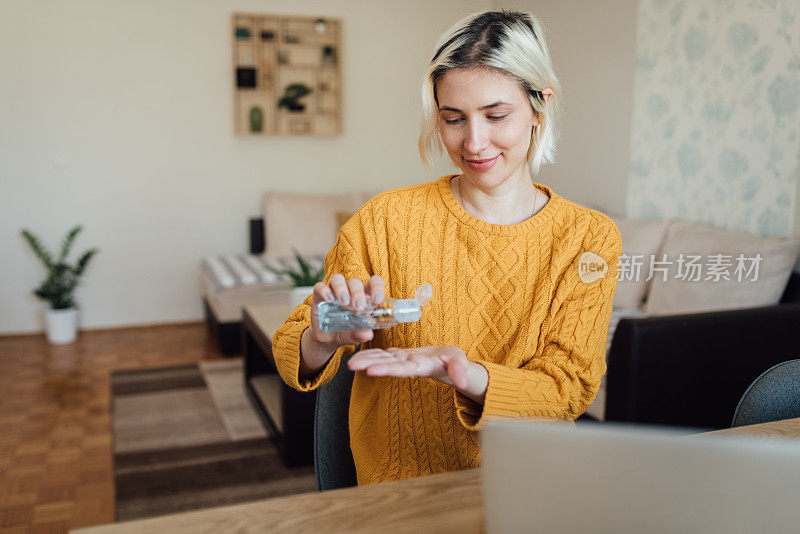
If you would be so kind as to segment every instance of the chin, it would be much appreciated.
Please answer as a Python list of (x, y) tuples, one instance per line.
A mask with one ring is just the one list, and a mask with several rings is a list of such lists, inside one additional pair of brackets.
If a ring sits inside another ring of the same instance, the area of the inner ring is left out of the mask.
[(465, 165), (461, 170), (464, 175), (470, 180), (470, 182), (481, 188), (491, 189), (500, 185), (508, 179), (511, 173), (504, 167), (496, 164), (494, 167), (485, 172), (475, 172), (471, 170)]

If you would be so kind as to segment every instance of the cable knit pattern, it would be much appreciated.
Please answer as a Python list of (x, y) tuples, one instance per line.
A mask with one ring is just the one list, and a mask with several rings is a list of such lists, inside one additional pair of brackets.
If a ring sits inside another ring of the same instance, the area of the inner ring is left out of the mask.
[[(449, 174), (429, 183), (387, 191), (370, 200), (342, 228), (325, 261), (325, 282), (335, 273), (365, 281), (375, 273), (386, 281), (386, 296), (410, 299), (418, 285), (428, 281), (434, 288), (432, 301), (424, 307), (421, 321), (378, 331), (362, 348), (456, 345), (488, 371), (489, 381), (483, 406), (452, 388), (428, 378), (368, 377), (363, 371), (355, 374), (350, 406), (350, 437), (359, 485), (479, 466), (480, 460), (478, 432), (487, 418), (534, 417), (574, 420), (592, 403), (605, 370), (604, 351), (616, 285), (616, 275), (622, 244), (619, 232), (609, 217), (564, 199), (547, 186), (534, 184), (551, 198), (532, 218), (514, 225), (496, 225), (477, 219), (464, 210), (451, 193)], [(339, 348), (321, 371), (312, 379), (299, 379), (300, 337), (310, 323), (310, 297), (295, 309), (273, 336), (274, 357), (281, 377), (291, 387), (306, 392), (330, 381), (339, 368), (341, 357), (356, 350), (352, 345)], [(607, 275), (589, 284), (580, 280), (577, 259), (585, 251), (594, 252), (608, 263)]]

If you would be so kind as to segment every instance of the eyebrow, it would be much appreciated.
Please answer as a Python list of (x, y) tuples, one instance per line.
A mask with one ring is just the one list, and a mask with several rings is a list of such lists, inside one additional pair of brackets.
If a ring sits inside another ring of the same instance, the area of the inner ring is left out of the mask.
[[(484, 110), (496, 107), (503, 105), (510, 105), (510, 103), (501, 101), (498, 101), (491, 104), (479, 108), (480, 110)], [(462, 110), (455, 108), (447, 106), (441, 106), (438, 111), (447, 111), (462, 112)]]

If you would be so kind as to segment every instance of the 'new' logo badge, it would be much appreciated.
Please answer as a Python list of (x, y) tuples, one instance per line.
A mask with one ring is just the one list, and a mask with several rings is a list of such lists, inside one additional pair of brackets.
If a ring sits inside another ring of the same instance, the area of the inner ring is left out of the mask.
[(595, 253), (587, 251), (582, 253), (578, 261), (578, 273), (581, 280), (582, 281), (587, 284), (603, 278), (606, 274), (608, 270), (608, 264), (602, 257)]

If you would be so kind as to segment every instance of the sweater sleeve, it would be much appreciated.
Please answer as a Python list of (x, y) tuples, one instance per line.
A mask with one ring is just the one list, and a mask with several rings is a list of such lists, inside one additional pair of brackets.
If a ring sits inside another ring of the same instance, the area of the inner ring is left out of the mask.
[[(465, 427), (471, 430), (479, 430), (487, 418), (495, 417), (502, 418), (532, 417), (573, 420), (583, 413), (595, 398), (600, 386), (600, 380), (606, 369), (605, 354), (606, 341), (616, 287), (618, 262), (623, 244), (618, 230), (611, 221), (597, 236), (588, 241), (590, 247), (582, 246), (557, 285), (550, 313), (542, 326), (545, 335), (542, 350), (520, 368), (483, 360), (471, 360), (480, 364), (487, 370), (489, 377), (484, 404), (479, 404), (454, 388), (454, 397), (458, 418)], [(603, 278), (586, 284), (579, 275), (579, 260), (584, 251), (595, 252), (607, 262), (608, 268)]]
[[(299, 377), (301, 338), (303, 332), (310, 327), (310, 312), (313, 296), (310, 295), (292, 311), (282, 326), (277, 329), (272, 338), (273, 354), (278, 373), (287, 385), (300, 391), (310, 391), (330, 381), (336, 375), (342, 357), (355, 351), (355, 345), (345, 345), (336, 350), (322, 369), (310, 379)], [(324, 262), (325, 270), (324, 282), (327, 284), (334, 273), (341, 273), (348, 280), (355, 278), (361, 279), (365, 284), (371, 275), (372, 271), (361, 219), (357, 214), (344, 225), (338, 235), (335, 244), (327, 254)]]

